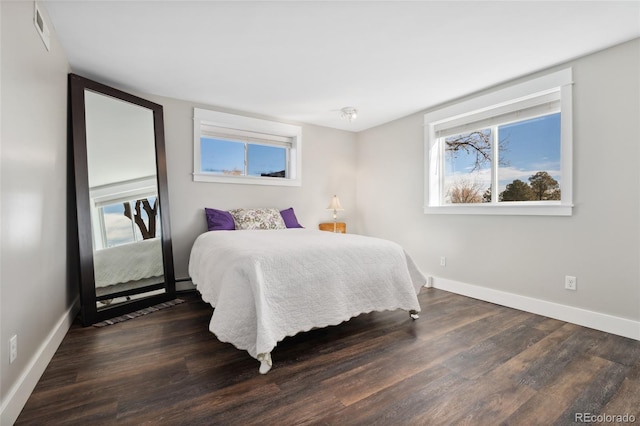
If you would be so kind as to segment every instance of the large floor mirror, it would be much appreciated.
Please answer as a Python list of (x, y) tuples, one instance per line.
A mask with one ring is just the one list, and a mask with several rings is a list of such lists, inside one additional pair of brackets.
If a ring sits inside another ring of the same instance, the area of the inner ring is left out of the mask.
[(77, 239), (82, 323), (88, 325), (125, 314), (175, 298), (175, 282), (170, 231), (164, 136), (163, 106), (74, 74), (69, 74), (70, 111), (72, 138), (73, 177), (75, 185)]

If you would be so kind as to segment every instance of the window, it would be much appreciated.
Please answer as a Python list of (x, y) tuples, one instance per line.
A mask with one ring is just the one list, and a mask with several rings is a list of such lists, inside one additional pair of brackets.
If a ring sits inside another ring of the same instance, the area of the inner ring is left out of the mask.
[(293, 125), (194, 108), (194, 181), (273, 185), (301, 186), (301, 127)]
[(161, 236), (161, 224), (157, 199), (157, 188), (156, 175), (109, 184), (89, 189), (90, 200), (94, 248), (98, 250)]
[(159, 236), (160, 221), (157, 212), (158, 208), (156, 196), (152, 196), (135, 200), (131, 200), (114, 203), (98, 207), (101, 237), (102, 243), (104, 248), (112, 247), (139, 241)]
[(571, 215), (572, 193), (571, 68), (465, 101), (425, 114), (425, 189), (425, 213), (486, 214)]

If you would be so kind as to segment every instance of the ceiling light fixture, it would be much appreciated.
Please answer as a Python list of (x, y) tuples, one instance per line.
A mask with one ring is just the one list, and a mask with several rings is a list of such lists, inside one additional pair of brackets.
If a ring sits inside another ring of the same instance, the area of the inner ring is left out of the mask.
[(357, 109), (353, 107), (345, 107), (340, 110), (341, 114), (340, 115), (342, 119), (346, 119), (350, 122), (354, 121), (357, 117)]

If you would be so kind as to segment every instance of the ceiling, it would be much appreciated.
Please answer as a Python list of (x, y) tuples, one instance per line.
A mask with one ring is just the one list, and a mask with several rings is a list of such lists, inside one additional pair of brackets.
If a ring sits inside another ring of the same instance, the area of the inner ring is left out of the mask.
[[(359, 132), (513, 78), (519, 77), (640, 36), (640, 1), (466, 1), (255, 1), (74, 1), (42, 0), (74, 72), (128, 90), (164, 96), (271, 117)], [(339, 109), (349, 106), (358, 108), (358, 117), (353, 123), (340, 118)]]

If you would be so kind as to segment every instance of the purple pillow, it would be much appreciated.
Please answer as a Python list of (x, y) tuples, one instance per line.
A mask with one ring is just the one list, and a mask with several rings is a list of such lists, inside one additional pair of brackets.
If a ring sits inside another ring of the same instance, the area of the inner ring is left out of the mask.
[(280, 211), (280, 213), (287, 228), (303, 228), (298, 222), (295, 214), (293, 208), (291, 208), (284, 210)]
[(234, 220), (232, 216), (229, 212), (209, 208), (205, 208), (206, 217), (207, 217), (208, 230), (210, 231), (231, 230), (235, 230), (235, 225)]

